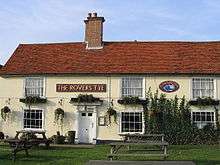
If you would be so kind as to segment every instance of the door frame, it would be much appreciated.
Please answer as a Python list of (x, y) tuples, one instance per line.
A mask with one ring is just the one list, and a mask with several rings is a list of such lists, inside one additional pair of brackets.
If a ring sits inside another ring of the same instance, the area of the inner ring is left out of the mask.
[(79, 135), (80, 129), (79, 123), (80, 113), (85, 112), (92, 112), (93, 114), (91, 118), (92, 118), (93, 126), (91, 133), (92, 144), (96, 144), (97, 134), (97, 106), (89, 105), (78, 105), (76, 109), (77, 109), (76, 114), (75, 127), (76, 125), (76, 134), (75, 141), (76, 143), (80, 143)]

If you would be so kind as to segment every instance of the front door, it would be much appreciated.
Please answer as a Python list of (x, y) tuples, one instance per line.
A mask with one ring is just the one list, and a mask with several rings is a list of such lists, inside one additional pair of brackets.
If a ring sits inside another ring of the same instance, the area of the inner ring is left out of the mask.
[(89, 112), (85, 111), (87, 112), (80, 112), (79, 121), (79, 143), (92, 143), (93, 141), (93, 136), (92, 136), (94, 124), (93, 121), (93, 112)]

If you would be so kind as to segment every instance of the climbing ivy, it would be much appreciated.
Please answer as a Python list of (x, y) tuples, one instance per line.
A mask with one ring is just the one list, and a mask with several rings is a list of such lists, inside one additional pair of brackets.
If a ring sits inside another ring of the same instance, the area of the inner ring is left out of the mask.
[(197, 144), (206, 143), (210, 144), (217, 143), (219, 134), (219, 130), (210, 125), (205, 126), (203, 129), (199, 129), (191, 123), (191, 115), (190, 104), (186, 101), (185, 96), (179, 99), (176, 95), (174, 98), (167, 98), (165, 94), (159, 94), (157, 90), (153, 95), (152, 92), (148, 92), (146, 96), (148, 97), (149, 101), (149, 106), (145, 110), (145, 122), (146, 120), (145, 131), (147, 133), (165, 133), (165, 139), (171, 144)]

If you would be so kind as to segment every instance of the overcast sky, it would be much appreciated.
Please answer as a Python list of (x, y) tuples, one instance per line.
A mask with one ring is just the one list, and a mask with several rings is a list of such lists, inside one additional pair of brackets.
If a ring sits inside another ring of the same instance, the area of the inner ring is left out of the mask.
[(0, 64), (4, 64), (11, 55), (19, 43), (63, 42), (68, 42), (83, 41), (84, 37), (84, 23), (83, 21), (86, 17), (88, 12), (96, 12), (100, 15), (105, 17), (106, 21), (104, 24), (104, 40), (108, 41), (119, 40), (143, 40), (147, 41), (158, 40), (186, 40), (193, 41), (216, 40), (220, 40), (220, 0), (133, 0), (0, 0)]

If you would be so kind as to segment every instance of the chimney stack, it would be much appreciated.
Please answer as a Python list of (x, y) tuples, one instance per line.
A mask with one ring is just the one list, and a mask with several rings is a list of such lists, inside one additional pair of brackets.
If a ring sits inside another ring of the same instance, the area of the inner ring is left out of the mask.
[(104, 17), (99, 17), (98, 18), (97, 13), (88, 13), (88, 16), (86, 20), (84, 20), (85, 24), (85, 41), (87, 45), (86, 48), (89, 49), (102, 49), (103, 47), (103, 27)]

